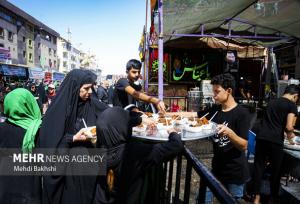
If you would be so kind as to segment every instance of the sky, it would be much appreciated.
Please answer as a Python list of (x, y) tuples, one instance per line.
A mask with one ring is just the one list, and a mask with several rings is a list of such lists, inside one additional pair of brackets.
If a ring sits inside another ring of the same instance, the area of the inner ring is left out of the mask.
[(138, 52), (138, 48), (146, 18), (146, 0), (58, 0), (8, 0), (13, 4), (21, 9), (60, 34), (63, 38), (68, 39), (67, 31), (69, 26), (71, 33), (71, 43), (78, 49), (88, 52), (89, 50), (96, 55), (99, 63), (99, 68), (103, 71), (102, 75), (113, 74), (125, 74), (126, 66), (127, 61), (131, 59), (139, 59)]

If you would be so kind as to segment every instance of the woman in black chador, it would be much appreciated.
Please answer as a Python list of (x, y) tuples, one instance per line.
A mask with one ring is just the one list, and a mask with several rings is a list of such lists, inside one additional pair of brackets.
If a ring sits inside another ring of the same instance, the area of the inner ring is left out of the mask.
[[(103, 148), (107, 148), (107, 174), (103, 176), (98, 177), (96, 190), (94, 204), (113, 204), (131, 204), (144, 203), (143, 196), (141, 196), (142, 188), (144, 184), (146, 171), (151, 167), (166, 161), (182, 151), (183, 149), (183, 144), (179, 135), (174, 130), (170, 130), (169, 140), (170, 141), (158, 144), (145, 144), (141, 142), (129, 141), (131, 137), (131, 127), (136, 125), (139, 121), (130, 116), (128, 112), (119, 107), (112, 107), (114, 108), (107, 109), (99, 116), (99, 120), (97, 120), (97, 146)], [(153, 199), (149, 198), (149, 203), (155, 203)]]
[[(39, 143), (41, 148), (54, 148), (60, 151), (60, 148), (80, 148), (82, 149), (93, 148), (93, 144), (86, 137), (83, 131), (85, 126), (84, 121), (88, 127), (96, 125), (97, 115), (98, 114), (107, 108), (107, 106), (92, 97), (93, 85), (96, 80), (96, 75), (90, 71), (86, 70), (75, 69), (68, 74), (64, 80), (56, 96), (49, 107), (44, 117), (40, 133), (40, 139)], [(45, 176), (43, 182), (43, 199), (44, 203), (58, 203), (87, 204), (92, 203), (96, 181), (96, 177), (92, 176)]]

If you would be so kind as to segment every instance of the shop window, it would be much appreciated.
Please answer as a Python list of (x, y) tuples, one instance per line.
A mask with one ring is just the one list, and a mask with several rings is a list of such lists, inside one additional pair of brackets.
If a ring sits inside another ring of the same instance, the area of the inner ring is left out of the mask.
[(9, 41), (13, 41), (13, 33), (10, 31), (8, 31), (8, 39)]
[(4, 38), (4, 30), (1, 26), (0, 29), (0, 38)]

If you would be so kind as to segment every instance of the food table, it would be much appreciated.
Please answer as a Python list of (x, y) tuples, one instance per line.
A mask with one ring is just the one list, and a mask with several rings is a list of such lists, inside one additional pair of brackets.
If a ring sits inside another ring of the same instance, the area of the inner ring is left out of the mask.
[[(300, 202), (300, 143), (296, 144), (296, 143), (292, 145), (285, 141), (284, 145), (284, 149), (285, 157), (283, 166), (284, 170), (284, 172), (287, 176), (287, 178), (285, 184), (286, 185), (282, 185), (282, 189), (292, 195), (295, 201), (296, 202)], [(294, 138), (295, 143), (296, 142), (300, 140), (300, 136), (298, 136)]]
[(167, 116), (167, 117), (155, 115), (156, 114), (149, 114), (147, 117), (151, 118), (158, 123), (154, 128), (148, 128), (147, 125), (143, 124), (139, 126), (133, 128), (133, 132), (132, 137), (145, 140), (154, 141), (168, 141), (168, 129), (174, 128), (181, 135), (182, 141), (196, 140), (209, 137), (216, 133), (216, 124), (208, 120), (204, 117), (200, 118), (185, 117), (181, 117), (180, 115)]
[(285, 164), (286, 171), (289, 175), (295, 178), (300, 179), (300, 137), (298, 136), (297, 136), (292, 140), (294, 140), (294, 144), (291, 144), (287, 141), (285, 141), (284, 146), (285, 158), (286, 166)]

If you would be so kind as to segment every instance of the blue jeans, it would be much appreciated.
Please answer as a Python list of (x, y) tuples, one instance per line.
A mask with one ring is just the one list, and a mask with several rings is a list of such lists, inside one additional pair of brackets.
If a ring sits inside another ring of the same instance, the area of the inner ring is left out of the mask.
[(225, 184), (225, 186), (227, 189), (232, 195), (235, 199), (241, 199), (243, 197), (244, 193), (244, 184), (236, 185), (238, 184)]
[[(244, 194), (244, 184), (236, 185), (238, 184), (224, 184), (224, 185), (229, 192), (234, 198), (238, 200), (242, 198)], [(205, 198), (205, 203), (207, 204), (211, 204), (213, 200), (213, 195), (209, 188), (207, 188)], [(198, 197), (200, 195), (197, 195), (197, 199)]]

